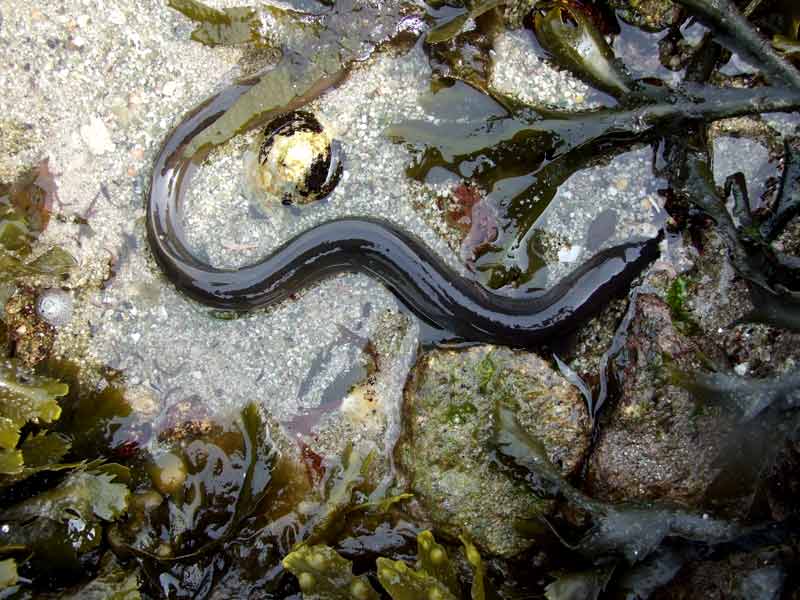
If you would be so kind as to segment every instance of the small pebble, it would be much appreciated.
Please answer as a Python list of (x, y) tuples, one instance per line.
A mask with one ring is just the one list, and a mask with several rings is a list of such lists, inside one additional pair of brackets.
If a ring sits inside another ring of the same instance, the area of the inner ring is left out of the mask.
[(95, 155), (102, 155), (115, 149), (115, 145), (105, 124), (99, 117), (93, 115), (89, 124), (81, 126), (80, 132), (81, 137), (91, 153)]

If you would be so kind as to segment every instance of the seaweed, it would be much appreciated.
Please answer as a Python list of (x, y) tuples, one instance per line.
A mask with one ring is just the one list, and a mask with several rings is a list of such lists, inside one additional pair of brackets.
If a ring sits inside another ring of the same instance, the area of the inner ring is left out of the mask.
[(292, 31), (301, 40), (290, 45), (288, 40), (272, 40), (270, 31), (261, 31), (259, 14), (253, 15), (250, 8), (234, 8), (221, 11), (209, 9), (195, 0), (172, 0), (171, 5), (202, 25), (193, 34), (194, 39), (208, 44), (254, 42), (258, 45), (280, 48), (281, 57), (277, 64), (262, 71), (250, 78), (236, 82), (228, 92), (233, 92), (233, 96), (211, 123), (182, 149), (182, 158), (203, 157), (197, 153), (224, 143), (235, 136), (282, 113), (299, 108), (342, 80), (356, 61), (363, 61), (390, 35), (398, 35), (403, 28), (386, 28), (394, 33), (388, 34), (378, 24), (388, 16), (397, 22), (411, 4), (404, 2), (370, 6), (355, 2), (339, 2), (329, 11), (313, 14), (269, 6), (264, 9), (267, 22), (279, 21), (281, 28)]
[(57, 486), (0, 511), (0, 521), (3, 525), (0, 541), (3, 545), (21, 545), (31, 553), (31, 566), (38, 569), (45, 568), (51, 571), (80, 571), (80, 557), (102, 546), (104, 524), (119, 519), (127, 510), (129, 492), (126, 484), (115, 482), (115, 476), (104, 472), (80, 469), (71, 473)]
[(772, 47), (750, 24), (731, 0), (675, 0), (680, 4), (691, 10), (720, 34), (724, 41), (728, 42), (749, 56), (755, 63), (763, 66), (768, 77), (775, 83), (787, 84), (800, 89), (800, 72), (777, 53)]
[(574, 600), (579, 598), (585, 600), (596, 600), (605, 590), (614, 572), (614, 563), (585, 571), (569, 573), (558, 576), (556, 580), (546, 586), (545, 593), (546, 600)]
[[(136, 555), (162, 563), (187, 562), (199, 559), (232, 538), (239, 530), (243, 521), (251, 516), (267, 493), (277, 455), (268, 436), (258, 408), (252, 402), (243, 409), (235, 422), (235, 430), (222, 430), (215, 428), (205, 436), (190, 441), (182, 448), (166, 454), (175, 458), (179, 462), (180, 475), (162, 476), (161, 470), (175, 469), (175, 463), (155, 462), (150, 469), (151, 482), (168, 495), (162, 509), (154, 513), (149, 521), (134, 524), (133, 530), (118, 528), (114, 533), (115, 545)], [(159, 551), (163, 539), (169, 539), (169, 547)]]
[(198, 42), (211, 47), (222, 45), (237, 45), (247, 43), (252, 43), (256, 45), (271, 47), (272, 43), (263, 37), (260, 31), (260, 23), (257, 10), (251, 7), (236, 7), (219, 10), (208, 6), (196, 0), (167, 0), (168, 6), (180, 12), (193, 21), (199, 24), (191, 35), (191, 39)]
[(19, 258), (13, 253), (0, 249), (0, 282), (4, 283), (12, 281), (24, 276), (39, 275), (59, 276), (68, 274), (77, 264), (76, 260), (66, 251), (57, 247), (52, 247), (35, 259), (26, 262)]
[(423, 598), (430, 600), (456, 600), (457, 598), (444, 584), (423, 570), (413, 570), (403, 561), (394, 561), (382, 557), (377, 559), (377, 572), (380, 583), (394, 600), (416, 600)]
[(351, 562), (345, 559), (327, 545), (314, 545), (312, 546), (303, 546), (289, 553), (282, 561), (283, 566), (297, 578), (305, 600), (376, 600), (380, 597), (365, 576), (353, 576)]
[(463, 10), (455, 14), (452, 14), (439, 22), (427, 32), (425, 40), (428, 44), (438, 44), (450, 41), (460, 33), (469, 20), (476, 19), (487, 12), (503, 5), (508, 0), (474, 0), (467, 5)]
[(675, 382), (685, 388), (698, 398), (733, 408), (740, 413), (742, 422), (751, 421), (769, 408), (773, 408), (783, 411), (795, 409), (800, 405), (800, 372), (793, 372), (767, 379), (757, 379), (722, 373), (698, 373), (688, 374), (675, 372), (672, 377)]
[(100, 570), (95, 578), (86, 583), (59, 595), (59, 600), (140, 600), (141, 596), (139, 589), (139, 568), (127, 569), (120, 565), (113, 553), (107, 552), (101, 560)]
[(375, 454), (362, 455), (349, 444), (338, 463), (327, 469), (325, 477), (321, 483), (323, 500), (319, 508), (304, 525), (303, 545), (314, 545), (324, 541), (335, 539), (336, 534), (344, 525), (342, 517), (350, 511), (353, 501), (353, 494), (365, 481), (365, 477)]
[(580, 7), (556, 0), (537, 4), (533, 26), (537, 39), (544, 49), (550, 53), (559, 65), (568, 69), (594, 87), (607, 92), (618, 99), (630, 94), (635, 89), (635, 83), (616, 59), (614, 53), (592, 20)]
[(800, 264), (791, 258), (775, 252), (770, 243), (800, 210), (800, 175), (797, 164), (798, 159), (795, 140), (786, 140), (786, 164), (780, 189), (772, 210), (764, 215), (754, 215), (751, 211), (745, 192), (734, 184), (735, 180), (729, 180), (728, 192), (735, 195), (734, 210), (739, 221), (738, 227), (726, 207), (726, 201), (717, 191), (704, 153), (694, 148), (689, 149), (686, 156), (687, 175), (684, 192), (691, 202), (714, 221), (727, 247), (731, 262), (737, 274), (747, 281), (754, 309), (739, 320), (761, 322), (794, 330), (800, 330), (800, 292), (794, 290), (800, 289)]
[(528, 247), (530, 233), (535, 222), (551, 201), (559, 185), (580, 169), (589, 166), (600, 155), (607, 157), (629, 149), (632, 145), (647, 143), (683, 129), (688, 124), (763, 112), (800, 109), (800, 91), (787, 88), (767, 88), (748, 90), (718, 89), (687, 83), (683, 90), (667, 98), (634, 108), (606, 109), (585, 112), (527, 111), (518, 114), (492, 115), (482, 122), (441, 122), (434, 124), (426, 121), (412, 120), (393, 125), (386, 130), (387, 137), (424, 149), (418, 164), (408, 172), (412, 176), (422, 180), (433, 166), (441, 166), (459, 175), (464, 165), (487, 161), (496, 166), (473, 174), (475, 180), (483, 186), (502, 177), (483, 201), (494, 208), (498, 215), (498, 237), (484, 249), (475, 264), (477, 270), (487, 272), (488, 286), (495, 288), (529, 281), (534, 273)]
[(12, 587), (16, 585), (19, 579), (16, 562), (14, 559), (5, 559), (0, 561), (0, 590), (4, 590)]
[(564, 544), (595, 561), (621, 556), (631, 565), (645, 559), (660, 547), (663, 541), (672, 537), (709, 544), (718, 544), (730, 541), (744, 534), (747, 530), (739, 524), (667, 506), (614, 505), (593, 500), (564, 479), (548, 459), (540, 442), (531, 436), (519, 425), (513, 408), (499, 402), (496, 408), (493, 444), (502, 462), (526, 482), (537, 496), (564, 499), (577, 510), (585, 513), (592, 524), (589, 530), (573, 545), (558, 535)]
[[(418, 553), (417, 568), (413, 569), (401, 560), (393, 561), (382, 557), (377, 559), (377, 572), (380, 583), (394, 600), (409, 600), (421, 598), (440, 600), (454, 599), (462, 597), (462, 590), (457, 578), (455, 569), (447, 555), (445, 548), (438, 544), (430, 531), (423, 531), (418, 536)], [(461, 539), (467, 560), (473, 571), (473, 578), (470, 594), (471, 600), (485, 600), (486, 594), (485, 568), (478, 549), (463, 535)]]
[(10, 508), (0, 511), (0, 521), (24, 523), (33, 518), (47, 518), (60, 521), (78, 517), (88, 524), (97, 520), (114, 521), (127, 511), (129, 492), (126, 484), (114, 482), (117, 476), (99, 471), (94, 472), (78, 470), (68, 475), (64, 481), (54, 488), (44, 492)]
[(460, 588), (454, 567), (448, 556), (447, 551), (444, 546), (437, 543), (431, 531), (423, 531), (417, 536), (418, 550), (417, 561), (420, 569), (426, 572), (444, 585), (453, 595), (457, 596), (460, 592)]
[(782, 56), (787, 59), (792, 60), (800, 59), (800, 41), (784, 35), (776, 34), (772, 39), (772, 44), (775, 50)]
[(465, 556), (473, 572), (473, 579), (471, 587), (470, 596), (471, 600), (486, 600), (487, 590), (486, 573), (486, 569), (481, 556), (476, 546), (463, 534), (460, 539), (464, 547)]
[(20, 438), (20, 430), (27, 422), (48, 423), (58, 419), (62, 411), (56, 398), (67, 394), (69, 388), (64, 384), (52, 379), (35, 375), (32, 371), (21, 366), (13, 358), (0, 362), (0, 475), (17, 475), (23, 472), (23, 451), (17, 448)]
[(344, 60), (338, 53), (325, 48), (308, 57), (296, 52), (286, 51), (277, 65), (261, 75), (258, 81), (237, 98), (230, 108), (199, 134), (188, 144), (183, 153), (186, 158), (192, 157), (204, 148), (220, 145), (240, 133), (283, 112), (289, 111), (308, 102), (345, 75), (349, 61)]
[[(437, 543), (431, 531), (423, 531), (417, 535), (418, 549), (416, 568), (411, 568), (403, 560), (393, 560), (383, 557), (376, 558), (377, 577), (383, 588), (393, 600), (417, 600), (421, 598), (432, 600), (454, 600), (461, 597), (461, 589), (454, 563), (449, 559), (445, 547)], [(351, 563), (328, 546), (302, 544), (284, 558), (283, 566), (295, 575), (305, 598), (315, 600), (359, 600), (380, 597), (365, 576), (353, 576)], [(467, 538), (461, 537), (465, 554), (473, 573), (473, 579), (470, 596), (473, 600), (486, 600), (485, 566), (477, 549)]]

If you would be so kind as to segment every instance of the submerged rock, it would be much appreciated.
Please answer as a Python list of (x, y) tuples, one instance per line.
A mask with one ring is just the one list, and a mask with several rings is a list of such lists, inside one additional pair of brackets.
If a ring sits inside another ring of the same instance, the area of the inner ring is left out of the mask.
[(787, 579), (796, 565), (796, 550), (788, 546), (767, 547), (751, 553), (735, 553), (718, 560), (694, 561), (689, 562), (672, 582), (660, 589), (651, 597), (655, 600), (680, 600), (698, 598), (728, 598), (734, 600), (778, 600), (787, 590)]
[(619, 399), (607, 414), (601, 427), (597, 444), (589, 463), (587, 480), (592, 496), (607, 501), (671, 501), (690, 506), (699, 505), (719, 471), (717, 464), (728, 436), (733, 429), (735, 417), (718, 408), (698, 405), (687, 391), (673, 384), (670, 369), (691, 373), (698, 370), (708, 359), (692, 338), (679, 332), (673, 324), (670, 305), (653, 295), (643, 294), (638, 296), (625, 346), (615, 360), (615, 366), (620, 382)]
[(25, 366), (34, 366), (50, 355), (53, 347), (55, 335), (55, 328), (36, 311), (36, 292), (31, 288), (21, 287), (10, 297), (5, 306), (3, 319), (7, 326), (10, 339), (14, 342), (14, 354)]
[(662, 30), (678, 23), (680, 15), (680, 8), (670, 0), (610, 0), (609, 5), (618, 11), (619, 16), (629, 23), (646, 30)]
[(438, 529), (454, 536), (465, 533), (489, 553), (510, 556), (523, 550), (533, 542), (518, 535), (514, 528), (514, 519), (530, 518), (547, 511), (551, 504), (534, 497), (525, 485), (498, 469), (489, 450), (494, 407), (498, 400), (515, 402), (518, 407), (518, 418), (527, 431), (544, 443), (549, 458), (566, 476), (574, 473), (582, 462), (590, 442), (590, 423), (583, 400), (578, 391), (537, 355), (491, 346), (482, 346), (463, 351), (433, 350), (420, 358), (406, 387), (404, 402), (404, 429), (396, 449), (399, 466), (410, 481), (410, 487), (421, 506), (425, 518), (430, 519)]

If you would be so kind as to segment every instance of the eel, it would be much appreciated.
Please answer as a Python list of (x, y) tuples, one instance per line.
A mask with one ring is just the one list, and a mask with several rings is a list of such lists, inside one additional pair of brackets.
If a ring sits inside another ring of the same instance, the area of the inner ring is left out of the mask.
[(625, 243), (600, 252), (544, 293), (505, 296), (488, 290), (475, 281), (458, 274), (419, 239), (384, 220), (369, 218), (343, 218), (323, 223), (294, 237), (261, 261), (236, 269), (219, 269), (204, 262), (190, 251), (181, 225), (181, 202), (204, 151), (187, 158), (185, 150), (196, 136), (217, 120), (252, 84), (236, 83), (216, 94), (187, 114), (167, 137), (156, 160), (146, 201), (146, 226), (149, 243), (156, 260), (168, 279), (188, 296), (213, 308), (246, 311), (274, 306), (317, 281), (340, 272), (360, 272), (380, 280), (415, 317), (436, 332), (436, 341), (452, 343), (490, 343), (523, 348), (542, 345), (573, 329), (598, 312), (608, 300), (627, 291), (634, 278), (658, 256), (660, 236), (643, 241)]

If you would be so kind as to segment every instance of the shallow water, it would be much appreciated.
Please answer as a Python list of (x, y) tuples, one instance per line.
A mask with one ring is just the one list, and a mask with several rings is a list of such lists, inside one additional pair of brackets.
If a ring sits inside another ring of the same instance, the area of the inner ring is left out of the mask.
[[(87, 279), (103, 279), (109, 256), (119, 257), (114, 274), (103, 290), (80, 289), (74, 321), (60, 332), (57, 348), (63, 356), (122, 370), (130, 385), (146, 387), (161, 400), (165, 412), (175, 403), (198, 397), (212, 414), (232, 412), (253, 399), (262, 403), (277, 420), (288, 421), (317, 408), (340, 371), (353, 371), (364, 357), (357, 345), (337, 343), (344, 329), (363, 339), (381, 335), (381, 321), (398, 321), (406, 333), (377, 343), (402, 350), (384, 355), (379, 398), (381, 418), (369, 427), (356, 421), (345, 424), (350, 435), (367, 437), (382, 446), (386, 423), (395, 412), (416, 340), (416, 328), (400, 316), (393, 296), (364, 276), (335, 277), (268, 313), (249, 314), (233, 321), (214, 318), (211, 311), (181, 296), (165, 281), (150, 258), (142, 224), (144, 183), (161, 140), (186, 110), (236, 75), (237, 50), (209, 49), (189, 40), (187, 20), (158, 3), (5, 3), (3, 36), (11, 51), (4, 54), (3, 79), (8, 92), (0, 102), (5, 113), (31, 124), (41, 143), (30, 152), (48, 157), (57, 176), (62, 216), (86, 216), (92, 236), (81, 235), (75, 223), (53, 223), (43, 241), (64, 245), (77, 256)], [(215, 151), (200, 170), (187, 200), (185, 223), (191, 245), (215, 265), (235, 267), (254, 260), (311, 225), (341, 215), (379, 215), (420, 236), (453, 266), (462, 270), (455, 243), (433, 199), (447, 192), (447, 184), (419, 184), (404, 176), (411, 159), (407, 149), (384, 138), (385, 127), (407, 118), (439, 118), (425, 113), (430, 71), (420, 46), (399, 55), (380, 55), (357, 67), (345, 83), (309, 106), (343, 144), (346, 165), (339, 187), (319, 205), (290, 210), (277, 204), (265, 210), (254, 206), (244, 171), (251, 140), (245, 135)], [(647, 175), (648, 148), (621, 155), (609, 164), (578, 173), (564, 185), (538, 225), (554, 234), (552, 281), (586, 258), (586, 231), (604, 206), (616, 210), (618, 224), (604, 245), (650, 232), (658, 183)], [(564, 108), (590, 107), (596, 94), (566, 72), (548, 67), (535, 53), (529, 32), (504, 33), (498, 44), (493, 83), (506, 93)], [(601, 190), (608, 204), (586, 203), (587, 190)]]

